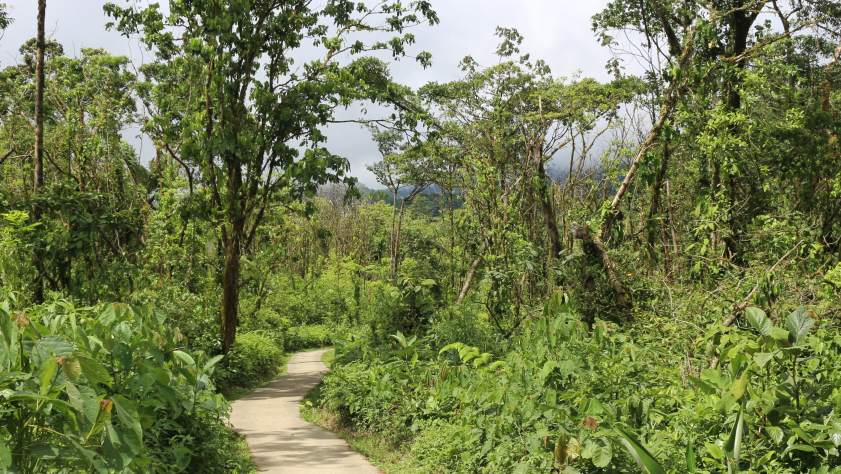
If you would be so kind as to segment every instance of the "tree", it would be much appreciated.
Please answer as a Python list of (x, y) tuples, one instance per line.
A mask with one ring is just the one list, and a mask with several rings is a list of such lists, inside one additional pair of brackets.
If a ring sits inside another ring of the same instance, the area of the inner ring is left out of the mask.
[[(35, 132), (33, 176), (33, 193), (36, 199), (42, 190), (44, 178), (43, 167), (44, 141), (44, 106), (43, 108), (45, 74), (44, 69), (44, 58), (46, 46), (45, 35), (46, 0), (38, 0), (35, 75), (35, 101), (34, 105), (35, 125)], [(34, 302), (41, 303), (44, 299), (44, 263), (41, 249), (36, 249), (35, 256), (36, 279), (34, 287)], [(37, 225), (41, 219), (41, 208), (36, 201), (33, 207), (33, 220)]]
[[(483, 68), (469, 56), (462, 61), (465, 78), (446, 84), (429, 84), (420, 91), (430, 110), (436, 111), (436, 131), (454, 150), (450, 159), (457, 162), (466, 203), (476, 224), (477, 236), (481, 242), (478, 254), (470, 265), (460, 295), (462, 300), (483, 259), (494, 279), (492, 293), (496, 295), (490, 312), (501, 314), (505, 306), (518, 313), (517, 303), (525, 300), (526, 293), (544, 293), (553, 283), (550, 266), (563, 250), (551, 180), (546, 171), (547, 163), (579, 139), (589, 135), (597, 137), (609, 130), (619, 106), (634, 95), (633, 81), (621, 79), (609, 84), (601, 84), (591, 79), (566, 80), (555, 78), (543, 61), (534, 61), (520, 50), (522, 38), (514, 29), (498, 28), (497, 35), (501, 40), (497, 51), (499, 63)], [(592, 146), (581, 146), (585, 155)]]
[[(101, 297), (119, 297), (130, 287), (133, 275), (120, 266), (131, 265), (136, 255), (132, 251), (141, 245), (142, 214), (149, 206), (147, 199), (155, 186), (146, 170), (139, 162), (135, 151), (122, 137), (123, 129), (136, 119), (135, 75), (128, 71), (128, 58), (106, 54), (103, 50), (83, 48), (77, 58), (65, 57), (61, 45), (53, 41), (46, 41), (44, 63), (45, 83), (43, 107), (43, 184), (38, 196), (32, 190), (34, 137), (30, 115), (34, 102), (36, 42), (33, 38), (20, 48), (22, 63), (0, 70), (0, 149), (7, 150), (7, 158), (0, 168), (0, 178), (4, 183), (0, 199), (12, 209), (31, 209), (37, 206), (41, 213), (37, 231), (27, 238), (32, 254), (37, 251), (41, 277), (46, 288), (70, 294), (83, 301), (94, 301)], [(34, 295), (35, 275), (26, 287)]]
[[(727, 0), (678, 2), (667, 0), (611, 0), (603, 11), (593, 17), (594, 27), (604, 43), (613, 46), (618, 45), (611, 33), (621, 31), (642, 35), (644, 41), (637, 57), (648, 65), (647, 75), (654, 83), (663, 85), (658, 94), (659, 111), (652, 120), (652, 125), (607, 209), (600, 233), (602, 239), (609, 240), (625, 194), (643, 160), (656, 148), (662, 131), (668, 127), (683, 97), (689, 92), (703, 89), (709, 85), (719, 97), (710, 99), (722, 103), (722, 113), (737, 113), (742, 106), (741, 87), (750, 60), (775, 43), (792, 39), (795, 34), (812, 25), (831, 22), (833, 7), (825, 0), (803, 0), (784, 4), (775, 0)], [(757, 208), (751, 202), (757, 190), (746, 176), (750, 166), (732, 162), (726, 155), (718, 153), (707, 157), (699, 177), (699, 186), (707, 198), (721, 192), (727, 199), (729, 233), (724, 239), (727, 251), (734, 262), (741, 262), (740, 247), (750, 209)], [(769, 21), (760, 26), (755, 24), (763, 11), (777, 16), (781, 30), (776, 30)], [(658, 200), (663, 179), (657, 180), (654, 195)], [(668, 162), (663, 158), (661, 176), (665, 175)], [(730, 134), (740, 133), (731, 127)]]
[[(108, 3), (105, 10), (115, 19), (117, 28), (125, 34), (141, 33), (144, 44), (154, 51), (156, 60), (142, 68), (147, 81), (142, 96), (152, 114), (145, 127), (159, 148), (181, 164), (188, 179), (197, 178), (220, 231), (224, 256), (223, 289), (220, 325), (222, 352), (227, 352), (234, 343), (237, 323), (240, 262), (243, 249), (248, 247), (269, 206), (313, 195), (319, 185), (344, 178), (348, 162), (324, 149), (321, 127), (331, 120), (335, 109), (360, 99), (389, 103), (398, 92), (383, 62), (370, 57), (361, 57), (342, 65), (339, 61), (366, 52), (388, 50), (396, 57), (403, 56), (415, 37), (404, 30), (410, 26), (438, 21), (428, 1), (384, 1), (370, 9), (363, 1), (331, 0), (318, 8), (308, 0), (280, 1), (273, 0), (201, 1), (171, 0), (166, 16), (155, 3), (141, 10)], [(296, 69), (294, 57), (310, 42), (323, 56)], [(360, 32), (396, 35), (387, 41), (365, 42), (355, 35)], [(417, 58), (426, 65), (430, 56), (422, 52)]]
[(392, 282), (396, 282), (399, 266), (400, 254), (401, 230), (407, 204), (411, 204), (415, 198), (429, 186), (432, 172), (429, 168), (430, 162), (425, 159), (422, 147), (414, 147), (401, 141), (402, 135), (400, 131), (393, 130), (381, 131), (374, 129), (373, 133), (374, 139), (382, 156), (382, 160), (368, 167), (375, 176), (378, 182), (387, 188), (391, 194), (392, 216), (390, 240), (390, 275)]
[[(5, 3), (0, 3), (0, 34), (12, 23), (13, 19), (8, 15), (7, 6)], [(0, 35), (0, 38), (2, 38), (2, 35)]]

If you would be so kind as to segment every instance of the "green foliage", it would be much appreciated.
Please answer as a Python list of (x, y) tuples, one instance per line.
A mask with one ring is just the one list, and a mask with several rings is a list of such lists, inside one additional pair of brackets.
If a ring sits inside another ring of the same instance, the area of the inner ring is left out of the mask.
[[(604, 45), (643, 57), (641, 77), (625, 77), (621, 56), (609, 60), (610, 82), (576, 76), (561, 78), (521, 49), (525, 40), (515, 29), (497, 28), (497, 62), (484, 66), (468, 55), (461, 64), (462, 77), (413, 89), (395, 82), (377, 52), (403, 58), (415, 40), (410, 28), (438, 20), (428, 1), (356, 1), (172, 0), (165, 4), (125, 2), (105, 4), (114, 28), (143, 42), (152, 57), (136, 72), (126, 58), (87, 47), (71, 58), (56, 41), (45, 44), (44, 186), (32, 189), (36, 40), (21, 45), (20, 60), (0, 72), (0, 299), (18, 300), (0, 307), (0, 472), (240, 472), (248, 469), (241, 443), (224, 425), (228, 405), (216, 391), (239, 392), (276, 375), (285, 352), (335, 344), (336, 360), (317, 396), (321, 408), (344, 429), (395, 448), (402, 472), (750, 472), (822, 474), (841, 470), (841, 378), (837, 369), (841, 360), (841, 210), (839, 37), (841, 10), (836, 2), (610, 0), (592, 22)], [(328, 151), (326, 126), (358, 100), (395, 108), (393, 115), (371, 120), (383, 160), (370, 169), (387, 190), (355, 190), (346, 159)], [(122, 136), (139, 122), (154, 147), (154, 158), (146, 165)], [(47, 303), (19, 312), (37, 297), (43, 280)], [(0, 36), (12, 20), (0, 2)], [(624, 285), (632, 305), (618, 301)]]
[[(34, 272), (28, 262), (31, 261), (33, 249), (31, 235), (37, 230), (37, 226), (30, 222), (28, 213), (24, 211), (11, 211), (0, 214), (0, 281), (5, 291), (27, 288), (34, 277)], [(9, 297), (9, 295), (0, 295), (4, 297)]]
[(225, 357), (215, 375), (215, 381), (222, 391), (229, 393), (238, 388), (248, 388), (277, 375), (284, 359), (282, 342), (269, 337), (259, 332), (243, 332), (237, 336), (237, 340), (233, 348)]
[(228, 408), (224, 398), (214, 393), (211, 377), (220, 357), (209, 358), (200, 352), (190, 354), (182, 349), (183, 338), (162, 313), (151, 308), (112, 304), (89, 308), (78, 308), (64, 300), (26, 311), (13, 310), (8, 301), (0, 309), (0, 396), (3, 400), (0, 434), (0, 464), (15, 472), (119, 471), (142, 472), (184, 472), (188, 471), (221, 472), (236, 468), (238, 460), (230, 457), (230, 448), (236, 441), (223, 424)]
[(759, 308), (748, 308), (746, 317), (751, 329), (726, 328), (714, 324), (696, 343), (718, 357), (717, 366), (694, 373), (690, 367), (701, 361), (681, 361), (665, 341), (658, 343), (648, 335), (639, 341), (614, 325), (597, 322), (591, 332), (560, 302), (547, 305), (541, 318), (529, 322), (502, 359), (459, 341), (446, 345), (436, 353), (428, 350), (427, 341), (396, 334), (388, 352), (366, 352), (349, 363), (344, 344), (337, 345), (337, 361), (321, 390), (321, 404), (338, 414), (348, 427), (400, 442), (409, 439), (415, 465), (451, 472), (526, 472), (568, 468), (583, 472), (598, 472), (604, 468), (628, 473), (638, 468), (646, 472), (739, 472), (762, 466), (769, 472), (799, 472), (839, 466), (836, 411), (838, 382), (832, 368), (841, 358), (841, 346), (826, 328), (815, 329), (814, 315), (802, 308), (791, 313), (777, 326)]
[(328, 325), (307, 325), (303, 326), (289, 328), (286, 333), (284, 339), (284, 346), (287, 351), (292, 352), (304, 349), (325, 347), (331, 345), (336, 329)]
[(496, 352), (500, 347), (500, 340), (498, 334), (488, 320), (487, 315), (479, 311), (476, 304), (467, 304), (449, 306), (440, 310), (434, 315), (429, 331), (429, 340), (433, 348), (441, 348), (453, 341), (458, 341), (467, 345), (476, 347), (485, 352)]

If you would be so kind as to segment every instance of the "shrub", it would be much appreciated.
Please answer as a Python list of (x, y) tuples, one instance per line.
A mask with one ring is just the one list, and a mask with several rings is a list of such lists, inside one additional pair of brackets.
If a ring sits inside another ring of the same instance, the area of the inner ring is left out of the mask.
[(421, 472), (478, 472), (479, 468), (477, 463), (481, 449), (480, 440), (477, 433), (468, 426), (449, 423), (442, 420), (435, 420), (422, 429), (411, 445), (411, 454), (417, 461), (418, 467)]
[[(651, 333), (648, 321), (628, 328), (596, 320), (591, 330), (560, 298), (551, 298), (541, 317), (527, 320), (502, 359), (465, 343), (452, 343), (432, 353), (423, 345), (435, 340), (394, 335), (394, 349), (355, 351), (352, 359), (342, 355), (346, 344), (337, 344), (337, 361), (321, 388), (321, 405), (336, 412), (348, 427), (411, 446), (412, 463), (427, 472), (638, 472), (635, 460), (645, 453), (647, 465), (661, 466), (656, 472), (723, 472), (761, 468), (763, 473), (836, 472), (840, 466), (841, 424), (838, 419), (841, 379), (836, 368), (841, 360), (841, 339), (834, 328), (819, 324), (813, 313), (801, 307), (777, 322), (757, 308), (747, 308), (744, 328), (713, 323), (706, 331), (697, 331), (686, 352), (674, 348), (680, 338)], [(670, 327), (660, 320), (657, 327)]]
[(249, 387), (277, 374), (279, 365), (283, 362), (283, 351), (280, 345), (272, 338), (261, 332), (243, 332), (237, 335), (236, 342), (232, 349), (224, 359), (217, 373), (216, 380), (220, 390), (227, 393), (236, 388)]
[(289, 328), (286, 333), (285, 338), (285, 349), (290, 352), (296, 351), (309, 348), (318, 348), (327, 346), (332, 344), (332, 339), (333, 329), (326, 325), (308, 325), (304, 326)]
[(190, 353), (179, 348), (184, 336), (167, 321), (166, 316), (152, 308), (112, 304), (77, 309), (71, 303), (59, 302), (25, 311), (12, 311), (8, 302), (0, 306), (0, 471), (29, 472), (223, 472), (229, 464), (235, 439), (224, 425), (229, 405), (213, 388), (210, 378), (218, 357), (208, 359), (202, 352)]
[(209, 354), (219, 353), (221, 349), (218, 331), (218, 309), (220, 301), (217, 295), (218, 291), (209, 291), (202, 294), (195, 294), (182, 285), (175, 282), (169, 282), (169, 284), (143, 288), (132, 295), (132, 302), (141, 305), (150, 305), (167, 315), (167, 320), (183, 334), (189, 347), (195, 350), (201, 350)]
[(485, 317), (477, 311), (476, 306), (472, 304), (464, 304), (451, 306), (436, 313), (433, 319), (429, 333), (430, 341), (434, 348), (439, 349), (453, 342), (459, 342), (476, 347), (486, 352), (499, 352), (500, 344), (497, 333)]
[(397, 361), (387, 364), (376, 361), (369, 363), (358, 361), (334, 369), (325, 376), (321, 394), (323, 406), (339, 414), (343, 424), (361, 431), (376, 432), (396, 445), (411, 436), (414, 422), (425, 393), (416, 382), (416, 378), (422, 378), (419, 372), (412, 372), (406, 362)]

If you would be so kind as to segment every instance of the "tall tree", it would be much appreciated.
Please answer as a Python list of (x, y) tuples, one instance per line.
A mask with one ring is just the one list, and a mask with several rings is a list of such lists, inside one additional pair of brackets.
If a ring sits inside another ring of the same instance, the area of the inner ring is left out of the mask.
[[(309, 0), (280, 1), (276, 0), (171, 0), (167, 15), (155, 4), (139, 10), (132, 6), (123, 8), (109, 2), (105, 10), (116, 20), (118, 29), (126, 34), (141, 32), (144, 44), (155, 52), (156, 60), (142, 68), (148, 81), (143, 97), (152, 114), (145, 127), (161, 149), (182, 165), (187, 175), (200, 178), (202, 197), (206, 199), (220, 231), (224, 256), (223, 289), (220, 324), (222, 352), (228, 352), (235, 340), (238, 310), (240, 262), (243, 250), (248, 247), (269, 206), (314, 194), (319, 185), (344, 178), (348, 161), (327, 151), (321, 127), (331, 121), (335, 109), (359, 99), (388, 103), (401, 89), (391, 82), (386, 64), (371, 57), (357, 57), (360, 53), (385, 50), (400, 58), (415, 38), (405, 28), (438, 20), (428, 1), (383, 1), (370, 8), (364, 2), (329, 0), (319, 7)], [(312, 44), (321, 58), (296, 67), (296, 60)], [(370, 36), (395, 35), (384, 41), (364, 42)], [(422, 52), (417, 58), (426, 65), (430, 56)]]
[[(44, 178), (43, 165), (44, 143), (44, 109), (43, 105), (45, 76), (44, 65), (45, 47), (46, 49), (45, 31), (46, 0), (38, 0), (35, 72), (36, 77), (34, 110), (35, 120), (35, 134), (33, 174), (33, 194), (35, 199), (33, 207), (33, 222), (38, 223), (41, 219), (41, 208), (37, 200), (42, 189)], [(36, 249), (35, 256), (36, 279), (34, 287), (34, 300), (37, 304), (44, 301), (44, 270), (43, 253), (41, 249)]]

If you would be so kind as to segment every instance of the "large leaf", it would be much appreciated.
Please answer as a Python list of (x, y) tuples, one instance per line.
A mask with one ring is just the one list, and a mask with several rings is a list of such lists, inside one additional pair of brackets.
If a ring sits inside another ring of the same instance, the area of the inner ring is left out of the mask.
[(58, 369), (58, 364), (54, 358), (46, 358), (39, 370), (39, 393), (43, 396), (48, 394), (51, 388)]
[(594, 450), (592, 458), (593, 465), (597, 467), (602, 468), (606, 467), (609, 465), (612, 458), (612, 450), (610, 444), (598, 444)]
[(811, 316), (812, 312), (803, 307), (800, 307), (786, 317), (786, 327), (789, 331), (793, 342), (797, 343), (805, 336), (808, 334), (814, 325), (814, 320)]
[(728, 462), (728, 472), (734, 474), (739, 472), (739, 466), (741, 450), (741, 446), (744, 427), (743, 409), (740, 408), (736, 421), (731, 430), (729, 438), (724, 447)]
[(183, 351), (179, 350), (173, 351), (173, 356), (186, 366), (192, 368), (196, 367), (195, 360), (187, 353)]
[(631, 434), (621, 428), (615, 428), (620, 437), (620, 442), (645, 473), (650, 474), (665, 474), (665, 469), (648, 450), (648, 449)]
[(142, 430), (136, 404), (132, 401), (120, 395), (115, 395), (113, 399), (116, 415), (121, 426), (127, 430), (122, 439), (127, 446), (136, 454), (140, 453), (142, 449)]
[(216, 355), (207, 361), (204, 365), (202, 369), (203, 372), (207, 372), (215, 366), (224, 356), (222, 355)]
[(765, 430), (771, 440), (778, 444), (782, 442), (784, 437), (784, 432), (782, 428), (775, 426), (765, 426)]
[(83, 356), (79, 356), (78, 359), (81, 369), (82, 374), (84, 375), (91, 384), (102, 384), (110, 386), (112, 382), (112, 377), (104, 367), (97, 360)]
[(82, 418), (88, 426), (93, 426), (97, 419), (100, 409), (100, 405), (94, 390), (87, 386), (77, 386), (69, 381), (65, 381), (65, 392), (68, 397), (68, 403), (78, 412), (82, 414)]
[(756, 307), (748, 307), (745, 312), (746, 318), (750, 325), (762, 335), (766, 336), (770, 335), (771, 328), (774, 326), (764, 311)]

